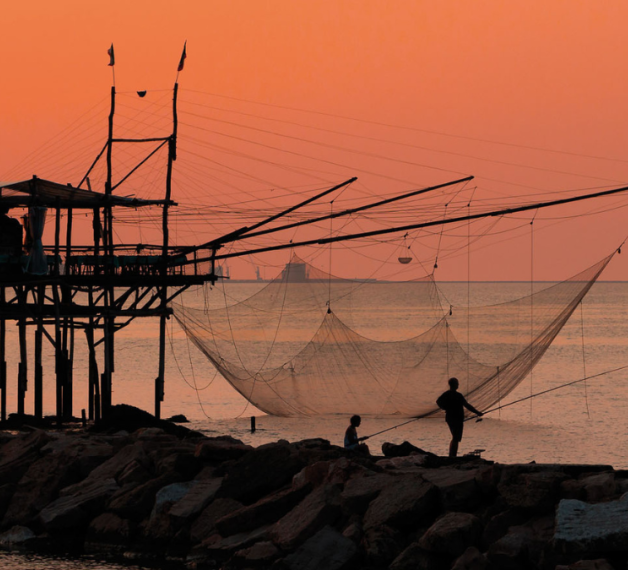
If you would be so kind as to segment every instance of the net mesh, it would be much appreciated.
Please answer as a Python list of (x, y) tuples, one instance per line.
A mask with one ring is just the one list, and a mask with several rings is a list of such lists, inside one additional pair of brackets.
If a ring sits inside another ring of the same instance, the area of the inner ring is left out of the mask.
[(197, 309), (174, 303), (174, 315), (188, 336), (238, 392), (263, 412), (280, 416), (342, 414), (426, 416), (438, 411), (435, 402), (451, 376), (460, 378), (460, 390), (477, 409), (488, 409), (516, 387), (540, 359), (612, 257), (611, 255), (571, 278), (520, 299), (487, 307), (443, 307), (435, 281), (430, 277), (408, 282), (384, 282), (337, 279), (294, 257), (278, 277), (248, 299), (217, 309)]

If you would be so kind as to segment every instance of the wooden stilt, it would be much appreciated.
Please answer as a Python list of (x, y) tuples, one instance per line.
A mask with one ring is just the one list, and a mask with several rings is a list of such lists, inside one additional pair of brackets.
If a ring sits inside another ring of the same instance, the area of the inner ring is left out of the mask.
[[(6, 343), (6, 322), (4, 318), (0, 318), (0, 391), (0, 420), (5, 421), (7, 416), (6, 403), (7, 399), (6, 388), (6, 361), (5, 357)], [(5, 287), (0, 287), (0, 314), (3, 314), (3, 311), (6, 300), (6, 294)]]
[(155, 417), (159, 419), (161, 418), (161, 403), (164, 399), (164, 385), (165, 363), (165, 346), (166, 324), (166, 315), (162, 315), (160, 318), (159, 352), (159, 361), (158, 376), (155, 381)]
[(24, 316), (20, 318), (18, 322), (19, 338), (19, 343), (20, 361), (18, 367), (17, 414), (22, 416), (25, 412), (25, 394), (27, 387), (27, 347), (25, 306), (27, 293), (23, 287), (19, 287), (19, 303), (24, 307)]
[(37, 302), (39, 314), (37, 316), (37, 327), (35, 333), (35, 355), (34, 378), (34, 413), (37, 418), (43, 418), (43, 372), (42, 359), (43, 337), (43, 319), (42, 314), (44, 303), (45, 285), (39, 285), (37, 288), (38, 297)]

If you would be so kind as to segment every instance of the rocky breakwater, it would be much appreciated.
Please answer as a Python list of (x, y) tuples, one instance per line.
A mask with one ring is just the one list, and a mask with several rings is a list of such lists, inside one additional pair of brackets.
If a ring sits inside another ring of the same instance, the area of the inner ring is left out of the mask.
[(32, 431), (18, 434), (0, 433), (0, 542), (4, 547), (174, 561), (183, 567), (239, 569), (272, 568), (276, 570), (377, 568), (445, 570), (450, 569), (625, 569), (628, 555), (628, 474), (603, 466), (555, 465), (500, 465), (472, 457), (454, 461), (423, 453), (409, 446), (384, 445), (385, 458), (354, 455), (319, 438), (293, 443), (282, 441), (253, 448), (229, 437), (208, 437), (183, 429), (170, 433), (161, 426), (106, 433)]

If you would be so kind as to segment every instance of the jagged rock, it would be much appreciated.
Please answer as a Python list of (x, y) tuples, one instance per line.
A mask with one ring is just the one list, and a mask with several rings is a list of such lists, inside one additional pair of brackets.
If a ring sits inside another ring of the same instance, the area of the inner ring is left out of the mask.
[(292, 487), (296, 488), (308, 486), (315, 488), (327, 481), (330, 468), (332, 461), (319, 461), (310, 465), (306, 465), (303, 469), (294, 476), (292, 482)]
[(307, 539), (327, 524), (333, 524), (340, 514), (340, 490), (334, 486), (326, 485), (316, 489), (297, 506), (274, 525), (270, 534), (272, 541), (281, 548), (287, 549), (292, 548)]
[(413, 543), (397, 556), (389, 567), (389, 570), (447, 570), (449, 567), (445, 558), (437, 554), (427, 552), (421, 548), (417, 542)]
[(48, 532), (79, 528), (96, 515), (102, 509), (107, 499), (119, 488), (114, 478), (103, 481), (98, 481), (92, 488), (83, 488), (80, 494), (64, 496), (54, 501), (42, 510), (39, 515), (39, 521)]
[(404, 475), (397, 477), (397, 482), (383, 489), (379, 496), (371, 502), (364, 517), (364, 528), (367, 529), (379, 526), (384, 524), (394, 526), (418, 526), (430, 520), (436, 513), (438, 494), (435, 486), (425, 481), (419, 476)]
[(15, 526), (0, 535), (0, 546), (7, 548), (10, 548), (15, 545), (22, 544), (36, 537), (35, 533), (27, 527), (21, 526)]
[(222, 518), (236, 511), (242, 507), (242, 503), (229, 498), (220, 498), (215, 500), (204, 509), (200, 515), (194, 522), (191, 527), (190, 538), (193, 544), (199, 543), (206, 539), (216, 532), (216, 522)]
[(54, 447), (49, 447), (47, 454), (43, 455), (43, 449), (53, 440), (47, 440), (40, 450), (42, 454), (40, 458), (32, 457), (33, 461), (21, 478), (11, 498), (4, 517), (3, 526), (8, 527), (18, 524), (29, 526), (33, 524), (41, 510), (55, 499), (62, 488), (75, 483), (80, 480), (82, 473), (81, 465), (85, 465), (85, 460), (80, 458), (82, 453), (89, 457), (93, 452), (100, 458), (102, 449), (98, 446), (91, 446), (78, 438), (71, 438), (63, 435), (58, 438)]
[(396, 444), (385, 442), (382, 446), (382, 452), (385, 457), (397, 457), (408, 456), (412, 454), (416, 454), (434, 457), (437, 455), (419, 448), (406, 441), (401, 444)]
[(184, 520), (194, 517), (204, 510), (207, 505), (214, 499), (219, 488), (222, 483), (222, 478), (211, 479), (189, 482), (194, 484), (190, 486), (189, 491), (180, 499), (173, 504), (168, 513), (172, 517)]
[(141, 443), (136, 443), (125, 446), (109, 459), (93, 470), (88, 476), (88, 480), (118, 478), (130, 464), (135, 463), (141, 466), (146, 470), (150, 470), (151, 466), (151, 462), (146, 453)]
[(365, 556), (368, 566), (377, 567), (385, 567), (398, 556), (402, 549), (402, 535), (399, 531), (386, 525), (382, 525), (365, 531), (362, 541), (362, 546), (365, 552)]
[(558, 565), (555, 570), (614, 570), (614, 568), (607, 560), (603, 559), (597, 559), (595, 560), (582, 560), (570, 565)]
[(196, 562), (206, 560), (212, 561), (225, 559), (231, 556), (237, 551), (247, 548), (258, 542), (267, 541), (269, 528), (268, 526), (264, 526), (249, 532), (240, 533), (224, 538), (218, 534), (211, 535), (199, 545), (194, 548), (188, 557), (187, 562)]
[(102, 513), (90, 522), (87, 532), (85, 544), (86, 551), (92, 553), (98, 553), (123, 552), (128, 546), (135, 532), (135, 524), (127, 519), (123, 519), (112, 513)]
[(482, 530), (482, 526), (480, 520), (472, 514), (451, 512), (442, 516), (426, 531), (419, 541), (419, 546), (426, 551), (447, 555), (453, 557), (459, 557), (469, 546), (476, 546), (479, 542)]
[(189, 481), (185, 482), (181, 482), (173, 483), (162, 488), (156, 493), (154, 505), (151, 514), (151, 518), (159, 514), (167, 512), (174, 504), (179, 502), (190, 493), (193, 488), (201, 483), (197, 481)]
[(537, 511), (546, 511), (552, 509), (559, 499), (560, 487), (561, 483), (567, 479), (567, 474), (557, 471), (542, 471), (534, 470), (530, 472), (528, 466), (513, 465), (515, 466), (505, 466), (502, 471), (502, 475), (498, 487), (499, 493), (509, 506), (526, 508)]
[[(186, 449), (187, 446), (176, 446), (171, 452), (164, 456), (155, 459), (155, 470), (158, 475), (175, 472), (180, 473), (183, 479), (192, 479), (199, 471), (201, 467), (201, 462), (194, 455), (192, 446)], [(155, 455), (154, 451), (151, 455)]]
[(106, 417), (89, 429), (93, 432), (99, 432), (103, 431), (114, 432), (124, 430), (130, 433), (142, 428), (157, 428), (181, 438), (197, 436), (202, 435), (186, 428), (166, 420), (160, 420), (151, 414), (136, 407), (124, 404), (118, 404), (110, 407)]
[(135, 484), (130, 484), (119, 490), (111, 496), (108, 506), (108, 510), (117, 514), (121, 517), (137, 521), (142, 519), (151, 513), (157, 492), (164, 487), (181, 480), (181, 475), (177, 473), (169, 473), (153, 479), (141, 485)]
[(585, 501), (590, 503), (603, 501), (612, 498), (615, 492), (615, 474), (611, 472), (609, 473), (600, 473), (582, 478), (580, 481), (583, 487)]
[(476, 480), (477, 469), (461, 470), (455, 469), (427, 469), (421, 472), (423, 478), (436, 486), (439, 492), (440, 505), (443, 510), (473, 510), (482, 502), (482, 494)]
[(350, 522), (347, 527), (343, 530), (342, 535), (348, 538), (354, 542), (354, 543), (359, 544), (362, 539), (364, 534), (363, 529), (361, 522), (359, 519), (351, 521)]
[(0, 486), (0, 522), (4, 517), (16, 488), (16, 484), (9, 483)]
[(451, 570), (485, 570), (487, 567), (487, 559), (476, 547), (472, 546), (465, 550), (465, 551), (454, 563)]
[(481, 492), (486, 496), (494, 496), (497, 492), (497, 486), (501, 478), (502, 465), (496, 464), (484, 464), (478, 466), (476, 469), (476, 482)]
[(552, 514), (542, 517), (534, 518), (528, 521), (524, 525), (511, 527), (506, 535), (490, 546), (487, 555), (490, 562), (498, 568), (536, 568), (542, 565), (546, 551), (550, 549), (554, 531), (554, 518)]
[(245, 567), (251, 566), (268, 567), (269, 564), (278, 557), (280, 552), (272, 542), (268, 541), (256, 542), (253, 546), (238, 551), (233, 555), (233, 560)]
[(343, 536), (329, 526), (325, 526), (305, 542), (294, 552), (284, 559), (284, 564), (291, 570), (319, 570), (323, 568), (327, 570), (341, 570), (347, 567), (357, 555), (358, 551), (357, 546), (349, 539)]
[(487, 555), (489, 562), (497, 568), (507, 570), (529, 570), (531, 566), (528, 555), (528, 544), (532, 539), (532, 531), (522, 526), (511, 527), (506, 535), (490, 546)]
[(429, 460), (429, 456), (416, 454), (414, 455), (395, 457), (377, 460), (376, 465), (382, 469), (403, 471), (404, 472), (415, 473), (419, 472), (422, 467), (426, 466)]
[(560, 494), (559, 492), (560, 499), (568, 499), (585, 500), (585, 492), (581, 481), (572, 479), (567, 479), (561, 483), (560, 488)]
[(352, 513), (364, 514), (372, 500), (375, 499), (386, 486), (392, 484), (396, 480), (393, 476), (386, 474), (372, 474), (372, 475), (355, 478), (348, 481), (343, 490), (341, 496), (342, 505), (345, 510)]
[(289, 488), (266, 497), (252, 505), (243, 507), (225, 516), (216, 522), (216, 527), (221, 536), (228, 536), (240, 532), (246, 531), (276, 522), (294, 508), (308, 493), (309, 487), (300, 487), (296, 489)]
[(554, 538), (554, 545), (557, 550), (564, 553), (579, 553), (583, 554), (594, 553), (628, 552), (628, 496), (626, 494), (618, 501), (595, 504), (589, 504), (575, 500), (563, 500), (559, 503), (556, 515), (556, 526)]
[(176, 414), (165, 420), (171, 422), (176, 423), (189, 423), (189, 421), (185, 415), (181, 414)]
[(194, 453), (196, 457), (204, 461), (219, 462), (238, 459), (254, 449), (250, 446), (245, 444), (240, 440), (227, 436), (218, 436), (220, 437), (205, 438), (197, 443)]
[(499, 513), (491, 518), (485, 526), (483, 536), (483, 542), (488, 545), (492, 544), (506, 535), (510, 527), (523, 525), (529, 518), (522, 509), (509, 509)]
[(219, 495), (223, 497), (229, 497), (250, 504), (267, 494), (281, 488), (292, 481), (293, 476), (304, 467), (288, 444), (277, 443), (262, 446), (249, 452), (231, 465), (221, 487)]
[(0, 482), (5, 484), (10, 483), (17, 483), (33, 462), (38, 455), (40, 449), (51, 440), (51, 436), (42, 430), (37, 430), (27, 435), (14, 438), (2, 446), (2, 456), (0, 460)]

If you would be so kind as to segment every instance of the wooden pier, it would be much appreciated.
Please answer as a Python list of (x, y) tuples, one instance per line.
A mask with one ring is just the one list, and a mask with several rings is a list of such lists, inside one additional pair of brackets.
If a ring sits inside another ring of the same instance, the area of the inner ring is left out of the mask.
[[(97, 420), (106, 416), (112, 405), (112, 386), (115, 367), (115, 334), (138, 318), (159, 317), (159, 357), (155, 382), (155, 416), (160, 417), (164, 391), (166, 320), (172, 312), (167, 303), (191, 286), (216, 281), (214, 262), (198, 261), (200, 250), (173, 246), (169, 236), (169, 208), (177, 204), (171, 200), (172, 164), (176, 160), (178, 84), (174, 84), (172, 109), (173, 131), (160, 139), (115, 139), (114, 134), (116, 91), (112, 86), (107, 143), (77, 187), (38, 178), (0, 184), (0, 207), (26, 210), (27, 248), (0, 248), (0, 419), (7, 419), (7, 397), (6, 328), (9, 321), (17, 324), (19, 335), (19, 362), (17, 380), (17, 414), (25, 414), (25, 397), (29, 384), (29, 352), (27, 344), (27, 327), (34, 327), (33, 383), (34, 387), (34, 416), (43, 417), (43, 345), (46, 340), (54, 349), (54, 371), (56, 382), (56, 417), (59, 422), (73, 418), (73, 364), (76, 333), (84, 333), (89, 354), (88, 414), (90, 419)], [(121, 244), (114, 241), (114, 212), (124, 208), (160, 208), (161, 214), (162, 243), (157, 244)], [(115, 190), (162, 146), (167, 146), (167, 170), (163, 199), (145, 200), (116, 194)], [(114, 185), (112, 179), (112, 167), (116, 143), (154, 143), (157, 148), (151, 152)], [(73, 234), (73, 216), (86, 213), (92, 217), (93, 234), (91, 243), (78, 243)], [(89, 175), (99, 160), (105, 160), (107, 176), (103, 193), (89, 189)], [(42, 244), (45, 223), (54, 223), (54, 244)], [(102, 351), (103, 369), (99, 370), (97, 354)]]

